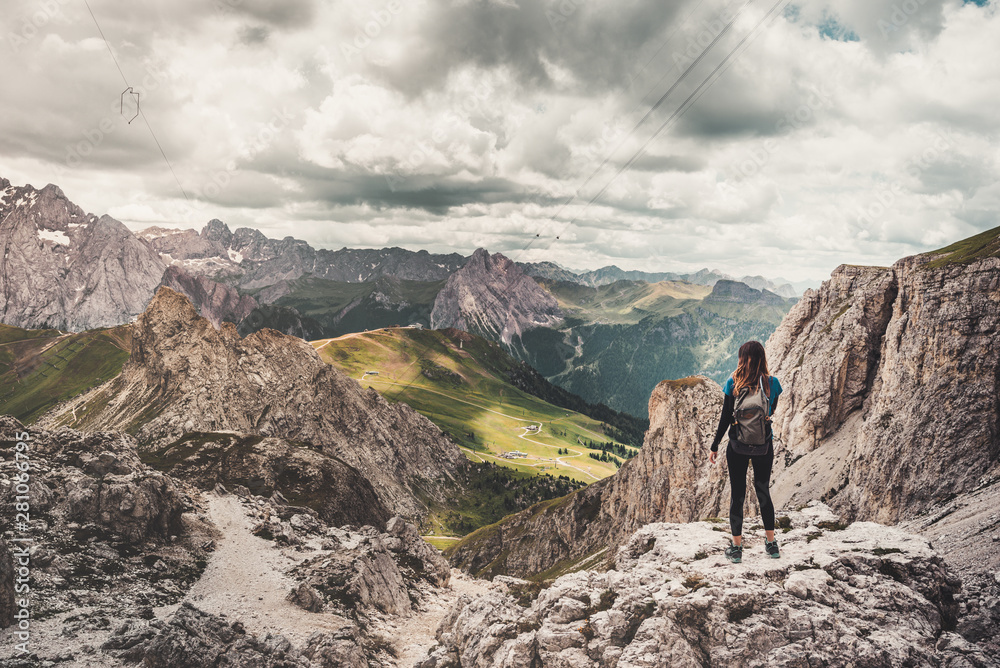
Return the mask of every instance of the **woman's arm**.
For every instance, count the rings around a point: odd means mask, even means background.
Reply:
[[[716,452],[724,434],[732,424],[735,400],[733,396],[728,395],[724,395],[724,402],[722,412],[714,441],[711,446],[711,451]]]

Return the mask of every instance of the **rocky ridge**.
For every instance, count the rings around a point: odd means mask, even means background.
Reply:
[[[309,443],[352,467],[373,484],[381,502],[393,513],[416,519],[426,514],[426,500],[441,498],[467,460],[436,426],[404,404],[390,404],[373,390],[362,390],[358,383],[324,362],[307,342],[266,329],[241,339],[232,323],[224,323],[219,331],[198,315],[186,297],[163,287],[134,325],[130,358],[118,377],[48,412],[38,423],[44,427],[72,426],[90,430],[113,429],[134,434],[143,448],[162,448],[194,432],[221,432],[278,437]]]
[[[555,298],[522,272],[516,264],[501,254],[490,254],[480,247],[463,267],[449,276],[444,288],[437,294],[431,314],[431,327],[435,329],[456,328],[510,345],[527,330],[555,325],[560,319],[560,311]]]
[[[254,494],[265,497],[277,496],[290,504],[279,516],[286,521],[291,514],[305,512],[302,507],[311,509],[322,520],[332,526],[357,525],[383,526],[393,516],[379,498],[371,483],[355,469],[341,460],[323,452],[321,447],[281,438],[227,433],[194,433],[162,447],[147,448],[144,456],[151,466],[206,491],[219,486],[248,486]]]
[[[653,283],[668,281],[684,281],[701,285],[713,286],[720,281],[740,282],[757,291],[767,290],[784,298],[796,298],[801,292],[789,283],[781,281],[772,281],[762,276],[745,276],[737,278],[715,270],[704,269],[691,273],[663,272],[647,272],[632,270],[623,270],[616,266],[610,265],[594,270],[579,273],[563,268],[553,262],[519,263],[519,265],[528,276],[536,276],[559,281],[568,281],[592,287],[597,287],[625,280]]]
[[[99,218],[85,212],[67,199],[59,188],[51,184],[38,191],[29,185],[21,187],[13,186],[5,179],[0,179],[0,320],[6,324],[22,327],[78,330],[112,326],[127,322],[142,312],[159,282],[166,265],[148,243],[135,237],[122,223],[106,215]]]
[[[540,591],[529,582],[500,578],[500,587],[484,596],[459,602],[439,628],[438,644],[418,666],[428,668],[458,665],[479,668],[592,666],[607,667],[736,665],[759,666],[894,666],[907,665],[998,666],[996,639],[978,643],[968,639],[983,634],[985,619],[964,617],[966,602],[959,581],[926,541],[894,528],[863,522],[845,525],[822,504],[816,503],[786,516],[787,531],[781,534],[782,559],[768,559],[759,540],[749,542],[742,565],[729,564],[722,554],[726,529],[717,523],[650,524],[635,532],[615,555],[611,570],[589,570],[565,575]]]
[[[465,263],[466,258],[457,254],[431,254],[425,251],[410,251],[399,248],[367,249],[315,249],[306,242],[289,236],[282,239],[270,239],[256,229],[242,228],[232,231],[220,220],[212,220],[198,233],[191,230],[175,230],[157,240],[157,247],[177,258],[184,258],[188,267],[196,267],[198,262],[204,264],[209,257],[216,261],[207,271],[227,276],[243,290],[255,290],[308,275],[327,280],[352,283],[371,281],[381,276],[389,276],[408,280],[429,281],[442,280]]]

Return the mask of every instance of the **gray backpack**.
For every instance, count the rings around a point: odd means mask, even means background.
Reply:
[[[756,446],[761,446],[767,443],[769,432],[767,424],[769,420],[769,399],[764,387],[764,378],[761,376],[758,388],[743,387],[735,399],[734,410],[734,424],[736,438],[741,444]]]

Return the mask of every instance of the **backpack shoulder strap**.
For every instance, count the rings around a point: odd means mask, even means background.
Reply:
[[[764,403],[765,413],[765,417],[770,417],[770,412],[769,387],[765,389],[764,376],[759,377],[759,387]],[[767,385],[770,385],[769,379]]]

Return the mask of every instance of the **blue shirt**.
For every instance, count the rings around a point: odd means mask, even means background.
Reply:
[[[773,414],[775,403],[778,397],[783,391],[780,383],[776,377],[770,375],[769,402],[769,414]],[[733,396],[734,386],[734,379],[729,377],[723,387],[723,391],[728,396]]]

